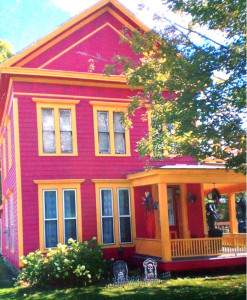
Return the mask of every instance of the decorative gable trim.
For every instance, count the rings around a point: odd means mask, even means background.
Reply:
[[[29,61],[49,48],[79,28],[83,26],[97,17],[106,11],[108,11],[113,15],[121,22],[130,29],[133,31],[134,27],[119,15],[114,8],[118,10],[134,23],[136,24],[139,29],[145,31],[151,30],[141,22],[124,7],[119,3],[115,0],[103,0],[80,14],[67,22],[34,44],[8,60],[1,65],[0,68],[5,67],[9,67],[16,66],[21,67]]]

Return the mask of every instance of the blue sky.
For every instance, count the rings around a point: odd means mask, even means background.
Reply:
[[[49,33],[73,17],[99,1],[100,0],[0,0],[0,40],[3,40],[9,43],[13,46],[14,53],[17,53]],[[168,12],[164,5],[161,5],[161,0],[117,0],[122,4],[148,26],[151,28],[155,25],[152,18],[154,12],[162,12],[171,19],[184,25],[188,23],[190,19],[188,16],[175,16],[170,12]],[[142,11],[137,9],[138,3],[143,3],[145,7]],[[220,40],[218,36],[216,40]]]

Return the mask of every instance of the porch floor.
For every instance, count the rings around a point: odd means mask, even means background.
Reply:
[[[242,268],[246,265],[246,261],[247,253],[241,253],[237,254],[231,253],[233,254],[226,254],[215,256],[190,257],[178,258],[174,258],[169,262],[162,261],[161,257],[155,257],[137,254],[132,257],[133,263],[138,265],[142,265],[143,261],[148,258],[152,258],[158,262],[158,269],[165,271],[182,271],[203,270],[207,270],[219,268]]]

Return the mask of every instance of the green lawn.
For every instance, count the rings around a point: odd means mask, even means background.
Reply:
[[[239,299],[244,300],[246,292],[246,284],[245,286],[246,277],[244,273],[239,275],[232,275],[212,277],[188,278],[181,278],[149,284],[145,283],[141,283],[137,285],[132,284],[120,287],[108,286],[94,286],[83,288],[49,289],[41,289],[25,287],[4,287],[0,288],[0,299],[28,299],[32,300],[39,299],[57,299],[61,300],[66,299],[81,299],[85,300],[100,299],[139,299],[143,300],[148,299],[155,299],[175,300],[179,299],[184,300],[201,299],[206,300],[221,299],[225,300],[230,299],[235,300]]]
[[[81,299],[85,300],[102,299],[124,299],[143,300],[147,299],[184,300],[188,299],[191,300],[195,299],[210,300],[219,299],[226,300],[230,299],[239,300],[246,300],[246,274],[241,274],[209,277],[187,278],[180,278],[148,284],[143,282],[139,283],[131,283],[128,285],[116,287],[112,285],[104,286],[94,286],[79,288],[70,288],[60,289],[44,288],[42,289],[26,287],[15,287],[11,281],[12,277],[9,271],[3,263],[2,257],[0,260],[0,300],[17,300],[21,299],[32,300],[48,299],[71,300]]]

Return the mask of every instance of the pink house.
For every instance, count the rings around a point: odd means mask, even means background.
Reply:
[[[144,172],[144,160],[140,159],[136,150],[136,143],[149,130],[148,121],[142,121],[142,115],[146,113],[146,108],[140,108],[133,118],[133,129],[126,130],[121,123],[121,116],[128,105],[129,98],[137,92],[129,88],[123,75],[103,76],[104,67],[116,53],[137,59],[128,45],[119,43],[122,29],[148,31],[147,27],[115,0],[104,0],[72,19],[30,47],[0,65],[0,92],[2,187],[3,204],[2,209],[2,255],[15,266],[20,267],[19,257],[37,249],[47,252],[48,248],[56,247],[57,243],[66,243],[69,237],[83,242],[95,236],[103,246],[105,257],[118,257],[120,246],[125,260],[141,261],[147,256],[155,257],[159,262],[159,267],[165,270],[182,270],[195,268],[244,265],[245,235],[238,234],[234,193],[245,190],[245,179],[243,175],[224,171],[224,164],[209,164],[199,165],[190,157],[178,158],[174,156],[155,163],[151,172]],[[204,197],[214,186],[223,194],[227,194],[230,210],[229,233],[217,238],[208,238]],[[222,259],[209,260],[216,255]],[[195,201],[191,201],[190,194]]]

